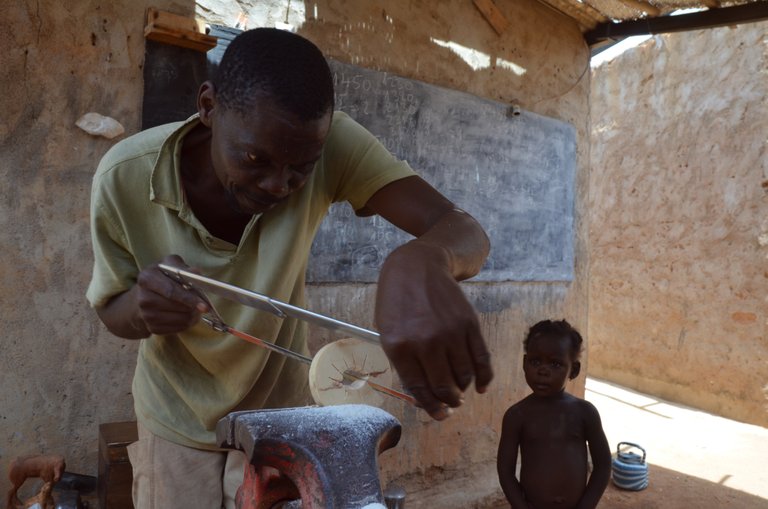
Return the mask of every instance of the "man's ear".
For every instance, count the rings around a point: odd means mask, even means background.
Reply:
[[[197,101],[197,107],[201,123],[207,127],[211,128],[211,119],[216,101],[214,85],[211,81],[206,81],[201,84],[198,92]]]
[[[572,363],[570,375],[569,374],[569,379],[572,380],[576,378],[579,374],[580,373],[581,365],[580,361],[576,361]]]

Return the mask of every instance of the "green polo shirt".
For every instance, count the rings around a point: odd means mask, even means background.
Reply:
[[[203,274],[299,306],[304,306],[305,271],[313,237],[332,202],[348,201],[356,211],[364,206],[374,193],[390,182],[415,174],[406,162],[394,158],[370,133],[344,113],[336,112],[322,155],[305,186],[269,212],[252,217],[237,246],[214,236],[198,221],[184,197],[180,179],[180,155],[183,138],[199,121],[197,117],[143,131],[114,145],[102,159],[94,176],[91,199],[91,228],[95,263],[86,298],[93,307],[102,306],[112,297],[133,287],[141,269],[175,253]],[[307,404],[307,366],[212,329],[201,322],[180,334],[153,336],[141,341],[132,388],[137,419],[156,435],[185,446],[215,449],[215,424],[232,410],[267,408]],[[210,299],[228,325],[306,355],[306,325],[291,318],[285,319],[210,295]]]

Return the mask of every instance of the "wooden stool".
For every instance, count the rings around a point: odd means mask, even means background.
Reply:
[[[138,439],[137,424],[134,420],[129,422],[120,422],[104,423],[99,425],[99,453],[98,476],[98,496],[100,509],[133,509],[132,494],[132,470],[126,447]]]

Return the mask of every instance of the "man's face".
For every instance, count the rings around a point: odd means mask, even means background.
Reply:
[[[321,155],[324,143],[330,128],[332,112],[328,112],[317,120],[303,121],[277,107],[269,97],[260,97],[246,115],[222,107],[214,108],[211,120],[211,155],[214,169],[233,206],[243,214],[252,215],[268,211],[304,185]]]

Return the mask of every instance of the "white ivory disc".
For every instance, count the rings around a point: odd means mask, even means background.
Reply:
[[[392,372],[388,359],[380,346],[354,338],[345,338],[328,344],[321,348],[313,358],[309,372],[309,386],[316,404],[323,406],[346,404],[366,404],[379,407],[383,401],[383,394],[375,390],[364,380],[358,379],[361,377],[383,386],[390,387],[392,382]],[[356,374],[358,378],[349,375],[345,376],[345,372]]]

